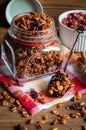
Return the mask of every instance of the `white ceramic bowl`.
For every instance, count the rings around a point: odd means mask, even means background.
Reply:
[[[78,34],[76,30],[75,32],[75,30],[70,28],[66,26],[62,23],[62,19],[67,17],[68,15],[68,14],[76,12],[81,12],[86,13],[86,10],[72,10],[65,12],[61,14],[58,18],[59,26],[59,32],[60,38],[63,44],[70,49],[71,49],[73,45]],[[81,34],[80,35],[76,44],[75,51],[75,52],[86,51],[86,31],[85,31]]]
[[[38,0],[13,0],[9,1],[9,2],[6,8],[5,15],[8,23],[11,24],[11,22],[12,18],[18,14],[27,12],[31,12],[34,11],[39,13],[43,12],[43,8],[41,4]]]

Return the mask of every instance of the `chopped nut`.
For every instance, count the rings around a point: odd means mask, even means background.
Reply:
[[[78,90],[75,95],[76,95],[76,99],[80,100],[82,97],[82,95]]]
[[[59,91],[62,91],[63,90],[63,86],[62,85],[58,85],[57,87]]]
[[[1,102],[2,106],[9,106],[9,102],[6,100],[4,100]]]
[[[81,111],[82,116],[86,116],[86,109],[84,110]]]
[[[40,98],[39,101],[40,103],[45,104],[46,102],[46,98],[44,97],[42,98]]]
[[[86,125],[84,125],[82,126],[83,130],[86,130]]]
[[[53,95],[54,91],[53,93],[53,90],[49,89],[48,92],[50,95]]]
[[[48,116],[46,115],[45,114],[42,118],[44,119],[42,120],[48,120]]]
[[[76,130],[73,128],[69,129],[72,130]]]
[[[12,112],[17,112],[17,107],[14,107],[10,109]]]
[[[2,93],[5,98],[8,99],[10,98],[10,95],[7,93],[9,92],[3,91],[3,93]]]
[[[1,93],[0,95],[0,100],[4,99],[3,98],[3,95]]]
[[[78,112],[76,113],[71,113],[71,117],[73,118],[77,118],[76,119],[80,116],[82,115]]]
[[[57,103],[57,108],[62,108],[63,104],[59,103],[58,105]]]
[[[58,115],[58,111],[57,110],[53,110],[51,111],[54,115]]]
[[[38,129],[42,128],[43,124],[44,126],[45,120],[40,120],[39,122],[38,120],[37,127]]]
[[[20,100],[17,100],[15,101],[18,106],[20,106],[21,105],[19,101]]]
[[[80,106],[84,106],[85,104],[85,102],[80,102],[79,104]]]
[[[71,117],[67,114],[66,114],[62,116],[64,117],[62,118],[68,119]]]
[[[76,101],[76,97],[75,95],[72,99],[72,101]]]
[[[41,120],[37,123],[42,125],[46,122],[44,120]]]
[[[27,111],[23,108],[22,111],[23,116],[27,118],[28,116],[29,118],[29,115]]]
[[[34,123],[34,119],[30,119],[28,122],[29,124],[33,124]]]
[[[29,97],[27,97],[23,100],[26,102],[29,101]]]
[[[50,124],[55,125],[59,123],[59,121],[60,120],[56,119]]]
[[[12,103],[16,102],[15,101],[15,98],[11,97],[10,99],[9,97],[9,102]]]
[[[61,118],[61,120],[60,120],[62,124],[66,124],[66,122],[65,118]]]
[[[58,127],[54,127],[56,128],[52,128],[52,130],[58,130]]]

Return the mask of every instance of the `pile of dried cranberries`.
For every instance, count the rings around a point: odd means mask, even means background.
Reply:
[[[66,26],[73,29],[77,29],[78,27],[78,25],[84,28],[86,28],[86,13],[80,12],[76,12],[68,14],[68,16],[62,19],[62,23]]]

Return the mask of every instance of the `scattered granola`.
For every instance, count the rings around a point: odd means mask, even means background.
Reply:
[[[23,117],[27,118],[28,116],[29,118],[29,113],[25,110],[19,101],[20,100],[18,100],[11,95],[8,91],[4,90],[1,92],[0,93],[0,105],[5,106],[10,108],[8,109],[12,112],[21,113]],[[7,86],[6,83],[5,85]],[[11,83],[10,82],[10,84],[11,84]]]
[[[49,112],[52,113],[54,117],[52,120],[52,122],[50,122],[50,127],[51,125],[50,129],[53,130],[58,130],[59,129],[59,125],[61,125],[61,124],[66,126],[68,120],[72,119],[70,118],[77,119],[81,117],[82,117],[82,120],[85,116],[86,118],[86,106],[85,102],[77,102],[79,103],[75,102],[77,103],[74,102],[71,106],[67,106],[69,109],[70,111],[72,108],[73,112],[68,114],[63,114],[62,116],[62,114],[57,112],[58,109],[58,107],[56,107],[57,109],[54,109]],[[27,127],[25,124],[25,128],[26,127],[29,129],[28,125],[35,125],[36,127],[36,129],[42,129],[47,121],[48,122],[49,122],[49,118],[48,115],[42,115],[42,119],[37,120],[33,119],[35,120],[32,119],[28,120]],[[86,129],[84,124],[82,127],[83,130],[85,130]],[[68,128],[71,130],[75,130],[75,128]],[[61,107],[59,110],[62,109]],[[57,126],[58,124],[58,128]],[[53,125],[53,129],[52,127]],[[85,108],[82,108],[83,107]]]

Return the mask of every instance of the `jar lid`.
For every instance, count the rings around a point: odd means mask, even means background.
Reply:
[[[5,15],[8,23],[11,24],[11,21],[14,16],[18,14],[26,12],[30,12],[34,11],[40,13],[44,12],[43,11],[43,8],[41,4],[38,0],[11,0],[8,4],[6,8]]]

